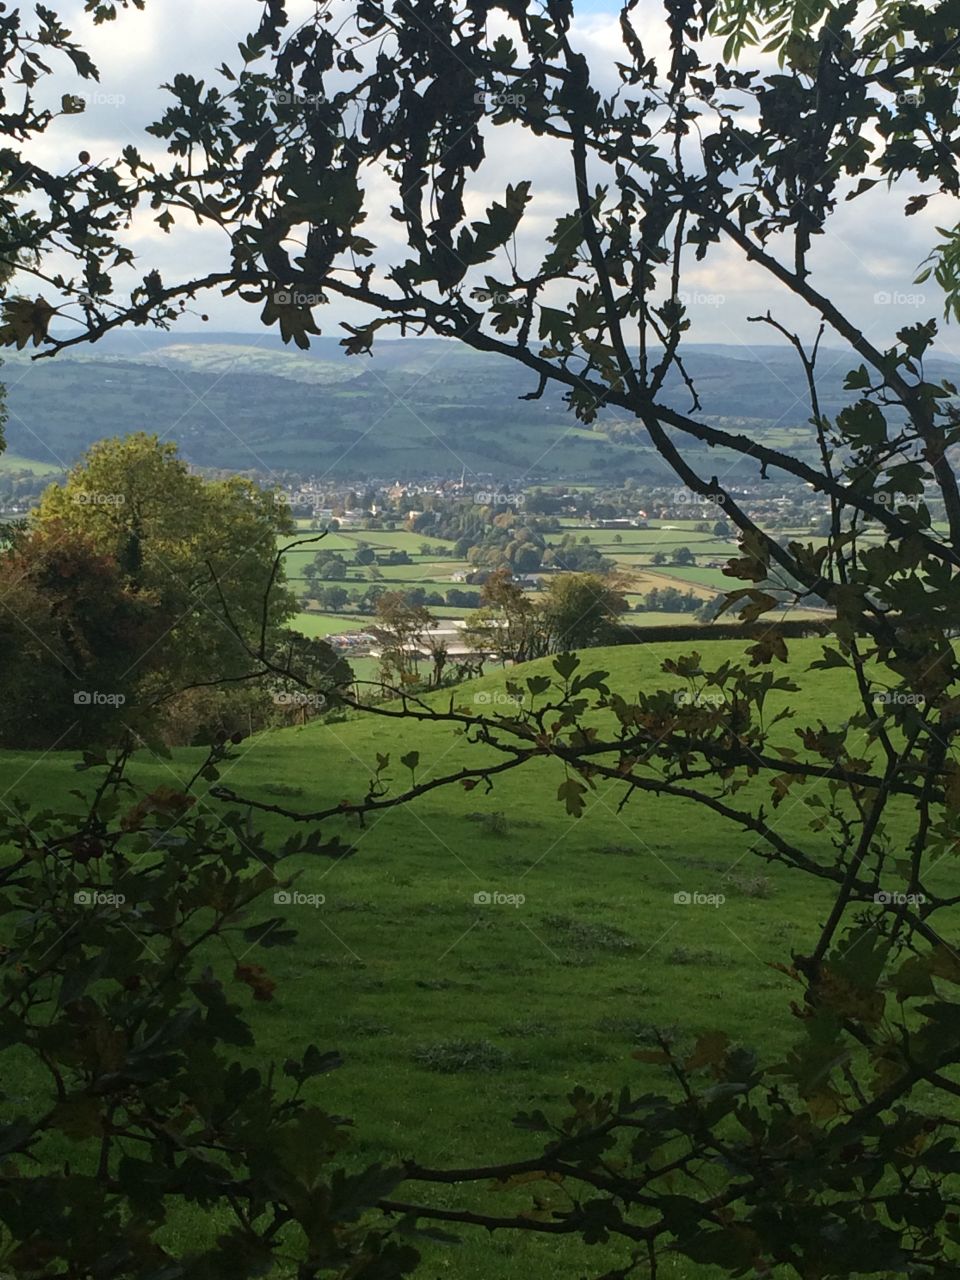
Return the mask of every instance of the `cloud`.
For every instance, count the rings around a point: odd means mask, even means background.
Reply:
[[[82,149],[101,161],[132,143],[149,159],[164,159],[163,145],[144,131],[161,114],[168,99],[161,85],[180,71],[227,86],[216,70],[222,62],[238,66],[237,44],[259,21],[261,6],[253,0],[161,0],[96,28],[78,0],[70,0],[66,19],[101,70],[100,83],[83,82],[68,68],[41,86],[41,97],[55,107],[64,92],[90,94],[86,112],[59,120],[33,153],[38,162],[65,169],[74,166]],[[890,342],[898,326],[942,313],[942,299],[933,284],[912,285],[918,266],[936,239],[936,227],[954,219],[946,200],[935,200],[919,215],[906,220],[901,209],[909,192],[890,194],[882,184],[854,202],[843,202],[811,253],[812,281],[879,344]],[[746,319],[769,310],[809,338],[816,330],[816,316],[727,242],[711,248],[703,263],[691,260],[683,281],[694,341],[766,344],[776,335]],[[486,161],[470,187],[468,210],[475,218],[512,183],[529,178],[534,198],[516,245],[520,270],[532,273],[556,218],[574,207],[569,157],[562,146],[513,126],[489,126]],[[168,281],[224,267],[228,261],[227,239],[216,230],[198,228],[180,213],[169,237],[154,224],[155,212],[143,211],[134,220],[128,237],[141,273],[155,266]],[[618,85],[615,62],[624,56],[618,14],[608,3],[579,1],[571,39],[588,57],[601,89],[611,93]],[[367,235],[379,245],[378,266],[405,255],[399,224],[389,216],[397,197],[385,175],[372,167],[362,177],[369,194]],[[212,295],[196,308],[210,314],[210,328],[255,331],[259,326],[258,310],[239,300]],[[663,62],[668,48],[660,0],[640,0],[632,14],[647,54]],[[340,322],[370,318],[363,308],[338,301],[316,313],[325,333],[335,332]],[[474,276],[509,274],[508,258],[503,254]],[[293,0],[291,18],[306,17],[313,11],[309,0]],[[184,329],[202,327],[196,313],[179,322]],[[131,287],[136,278],[117,278],[118,292]],[[787,250],[772,239],[769,247],[774,254]],[[946,348],[958,347],[950,332]]]

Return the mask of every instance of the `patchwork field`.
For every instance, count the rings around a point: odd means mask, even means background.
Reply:
[[[683,592],[692,591],[704,602],[731,585],[720,569],[706,562],[722,562],[736,553],[736,544],[696,530],[694,520],[665,522],[659,527],[613,531],[564,520],[563,532],[573,532],[613,561],[628,583],[627,598],[632,611],[648,591],[671,587]],[[285,568],[294,589],[302,592],[307,583],[302,573],[321,547],[342,553],[348,565],[348,578],[341,584],[353,592],[362,583],[375,581],[389,590],[404,590],[416,586],[444,595],[452,587],[466,588],[453,580],[453,574],[470,569],[469,564],[450,555],[454,544],[411,532],[351,529],[332,532],[319,541],[292,550],[285,556]],[[335,614],[310,609],[292,623],[308,635],[327,635],[362,627],[369,619],[348,609]],[[405,550],[414,563],[394,566],[363,566],[352,563],[353,555],[362,541],[381,554],[394,550]],[[690,623],[691,614],[651,612],[631,614],[630,624],[640,626]],[[680,547],[689,547],[699,562],[689,566],[653,565],[653,558],[659,551],[671,559]],[[452,618],[465,616],[461,607],[429,606],[438,617]],[[318,532],[307,527],[308,522],[301,521],[297,537],[315,537]],[[433,549],[430,554],[421,554],[420,549],[426,543]]]

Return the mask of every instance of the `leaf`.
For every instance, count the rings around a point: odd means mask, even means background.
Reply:
[[[22,297],[10,297],[3,305],[3,322],[0,326],[0,346],[14,346],[20,351],[32,341],[34,346],[39,346],[46,337],[51,319],[56,313],[56,309],[40,297],[33,300]]]
[[[103,1130],[101,1104],[96,1097],[80,1095],[61,1101],[55,1108],[50,1122],[52,1127],[59,1130],[68,1138],[74,1141],[82,1141],[100,1135]]]
[[[346,1173],[339,1169],[335,1171],[331,1180],[329,1212],[334,1219],[341,1222],[353,1220],[366,1210],[376,1205],[379,1200],[389,1195],[406,1178],[403,1169],[375,1164],[356,1174]]]
[[[99,80],[97,69],[90,56],[83,50],[73,45],[64,45],[63,50],[74,66],[79,75],[85,79]]]
[[[267,299],[261,317],[262,324],[269,326],[279,322],[281,338],[286,345],[292,340],[302,350],[310,349],[309,334],[320,335],[321,331],[314,320],[309,307],[296,305],[282,300],[293,295],[278,291]]]
[[[321,1052],[315,1045],[311,1044],[304,1053],[302,1062],[297,1062],[292,1059],[286,1059],[283,1069],[285,1075],[294,1079],[301,1083],[308,1079],[337,1069],[343,1065],[343,1058],[338,1051]]]
[[[931,973],[937,977],[955,984],[960,985],[960,958],[954,950],[945,943],[934,948],[930,968]]]
[[[580,817],[584,810],[585,806],[584,796],[587,789],[584,783],[573,777],[569,777],[562,782],[558,789],[557,798],[565,803],[567,813],[575,817]]]
[[[400,757],[400,763],[412,772],[417,768],[420,759],[418,751],[412,751]]]
[[[250,987],[256,1001],[267,1002],[272,1000],[276,984],[269,976],[267,972],[262,966],[247,964],[238,964],[234,971],[235,978]]]
[[[687,1070],[692,1070],[706,1066],[715,1066],[723,1061],[730,1043],[730,1037],[723,1031],[709,1031],[701,1034],[698,1039],[692,1052],[684,1064]]]
[[[567,680],[580,665],[580,660],[575,653],[568,652],[558,655],[553,662],[553,668],[561,678]]]
[[[514,1116],[512,1122],[514,1127],[533,1132],[549,1132],[552,1128],[543,1111],[537,1110],[532,1112],[521,1112]]]

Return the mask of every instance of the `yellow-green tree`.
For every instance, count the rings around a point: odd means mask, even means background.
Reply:
[[[159,666],[161,693],[212,679],[237,677],[251,668],[249,650],[259,648],[265,609],[268,640],[296,610],[295,598],[285,585],[281,566],[269,593],[278,536],[292,532],[293,524],[287,508],[273,493],[240,476],[210,481],[190,471],[174,445],[144,433],[96,442],[63,482],[47,488],[34,519],[40,524],[57,520],[60,528],[86,536],[100,552],[115,560],[128,586],[156,604],[157,609],[174,620],[156,644],[161,646],[161,660],[152,652],[150,666]]]

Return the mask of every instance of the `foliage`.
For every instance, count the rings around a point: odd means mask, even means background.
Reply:
[[[501,661],[522,662],[551,653],[602,644],[613,639],[616,618],[629,607],[622,594],[625,583],[595,575],[568,573],[551,578],[544,593],[535,600],[529,598],[506,570],[498,570],[487,579],[481,595],[481,609],[470,617],[464,634],[478,652],[495,654]]]
[[[381,674],[384,684],[400,686],[415,684],[419,679],[419,663],[423,649],[430,647],[434,655],[435,666],[439,659],[441,672],[444,656],[442,650],[429,645],[427,637],[429,630],[435,623],[433,615],[422,604],[411,604],[404,592],[384,591],[376,601],[376,631],[383,639],[380,661]]]
[[[169,695],[190,684],[240,676],[249,670],[248,652],[236,635],[259,641],[265,596],[271,598],[266,624],[271,641],[296,610],[295,598],[283,585],[282,571],[274,574],[277,536],[293,531],[292,520],[274,495],[242,477],[207,482],[189,470],[173,445],[140,433],[119,440],[100,441],[71,471],[63,484],[52,484],[44,493],[35,519],[40,527],[55,521],[67,536],[82,535],[117,565],[129,590],[154,600],[162,615],[172,620],[150,655],[157,678],[156,696]]]
[[[597,793],[683,799],[743,833],[753,854],[829,885],[834,899],[819,928],[781,964],[797,991],[793,1044],[775,1061],[712,1030],[686,1053],[662,1041],[637,1053],[672,1082],[661,1094],[573,1089],[565,1113],[521,1115],[520,1128],[546,1134],[542,1151],[509,1164],[413,1173],[421,1182],[532,1182],[531,1208],[508,1219],[425,1203],[401,1205],[412,1218],[619,1241],[626,1273],[656,1270],[676,1254],[735,1276],[785,1269],[802,1278],[894,1274],[946,1280],[960,1260],[955,1132],[960,1056],[956,952],[948,915],[959,899],[932,874],[960,842],[956,637],[960,494],[949,455],[960,439],[955,387],[934,372],[935,320],[907,324],[882,348],[817,287],[811,248],[843,197],[866,201],[879,183],[908,192],[906,214],[958,189],[956,91],[960,69],[954,4],[884,5],[864,25],[860,5],[667,1],[668,51],[651,57],[629,3],[621,15],[620,93],[601,91],[575,41],[570,0],[551,0],[541,10],[483,0],[467,5],[361,3],[334,27],[323,14],[293,27],[283,4],[269,4],[223,89],[183,74],[152,136],[166,142],[176,162],[162,174],[130,148],[119,165],[29,178],[49,199],[18,222],[12,250],[45,247],[66,207],[66,246],[79,274],[52,284],[66,298],[88,288],[83,339],[123,321],[157,319],[204,285],[241,289],[285,340],[305,349],[318,328],[311,297],[366,307],[367,322],[347,326],[346,350],[365,354],[385,328],[428,333],[513,361],[531,377],[530,397],[559,389],[583,425],[612,410],[645,436],[691,495],[720,507],[741,540],[725,602],[752,627],[743,659],[707,666],[696,652],[664,662],[664,675],[686,681],[686,699],[668,686],[621,692],[570,652],[558,655],[549,674],[511,678],[504,715],[429,704],[410,691],[407,644],[428,622],[391,600],[400,702],[368,713],[445,725],[483,746],[475,765],[425,778],[418,751],[406,751],[399,785],[380,754],[366,799],[337,809],[361,817],[445,785],[494,787],[500,774],[548,759],[557,768],[557,800],[578,820]],[[684,358],[690,319],[680,286],[691,263],[721,246],[805,305],[820,327],[812,347],[769,314],[758,318],[794,349],[807,389],[813,461],[707,420]],[[232,257],[223,271],[171,286],[151,275],[125,315],[106,303],[122,217],[148,196],[164,230],[184,216],[227,231]],[[833,617],[814,670],[843,670],[858,700],[854,713],[796,723],[791,746],[773,740],[769,695],[792,692],[785,635],[759,621],[784,601],[826,601]],[[712,448],[807,485],[830,505],[826,541],[779,543],[708,467]],[[480,214],[481,165],[496,129],[524,130],[567,167],[569,204],[532,260],[517,252],[541,227],[533,182],[518,175]],[[3,341],[62,349],[70,341],[51,336],[51,302],[9,299]],[[849,349],[848,405],[830,414],[818,397],[819,338],[828,330]],[[500,620],[524,657],[542,640],[535,611],[494,574]],[[770,75],[743,64],[768,35],[782,68]],[[392,184],[391,219],[380,219],[385,197],[365,184],[374,167]],[[785,836],[778,810],[803,804],[807,828]],[[578,570],[596,549],[568,543],[556,561]],[[691,407],[682,412],[665,393],[668,375],[685,382]],[[268,806],[292,821],[319,824],[330,814]],[[713,23],[729,41],[719,62],[703,39]],[[926,493],[943,503],[946,529],[936,527]],[[270,993],[264,974],[244,974],[257,995]],[[56,29],[45,42],[70,54],[67,34]],[[25,113],[13,133],[44,129]]]
[[[139,701],[145,683],[155,674],[160,641],[176,619],[151,593],[133,591],[114,559],[102,553],[93,540],[52,517],[30,531],[24,531],[0,557],[0,595],[5,603],[0,615],[0,745],[19,747],[67,747],[106,742],[123,735],[129,727],[143,723]]]
[[[291,946],[296,936],[285,914],[266,901],[289,900],[288,860],[300,850],[317,857],[343,857],[345,847],[294,837],[277,853],[235,811],[214,824],[198,810],[195,794],[168,786],[139,794],[126,778],[127,755],[88,760],[104,772],[88,809],[33,817],[6,809],[0,816],[0,843],[7,852],[0,874],[0,908],[8,924],[0,985],[0,1020],[4,1052],[38,1086],[27,1110],[12,1111],[0,1130],[4,1160],[0,1212],[5,1266],[21,1278],[84,1273],[110,1279],[158,1274],[185,1279],[295,1274],[302,1279],[394,1280],[412,1270],[418,1254],[372,1209],[401,1179],[402,1170],[360,1165],[350,1157],[348,1121],[323,1109],[320,1079],[341,1064],[337,1052],[311,1044],[282,1063],[250,1065],[250,1004],[284,999],[263,963],[265,948]],[[169,1226],[188,1213],[212,1225],[187,1251],[170,1249]],[[229,743],[210,750],[200,772],[211,780],[229,757]]]
[[[138,434],[121,441],[103,441],[59,484],[49,485],[34,516],[0,556],[0,576],[6,602],[0,622],[0,638],[7,658],[0,674],[0,744],[41,747],[103,744],[133,734],[159,735],[168,742],[210,741],[212,732],[240,727],[246,732],[285,722],[292,705],[276,697],[291,690],[255,661],[261,650],[281,670],[310,681],[333,703],[336,688],[352,679],[350,669],[325,642],[297,636],[281,626],[294,609],[277,556],[276,539],[293,525],[274,495],[241,478],[208,482],[189,472],[172,446]],[[315,715],[322,705],[315,700],[296,709]]]
[[[675,587],[654,588],[643,596],[642,603],[637,606],[641,610],[672,612],[696,612],[702,604],[700,597],[690,590],[682,591]]]

